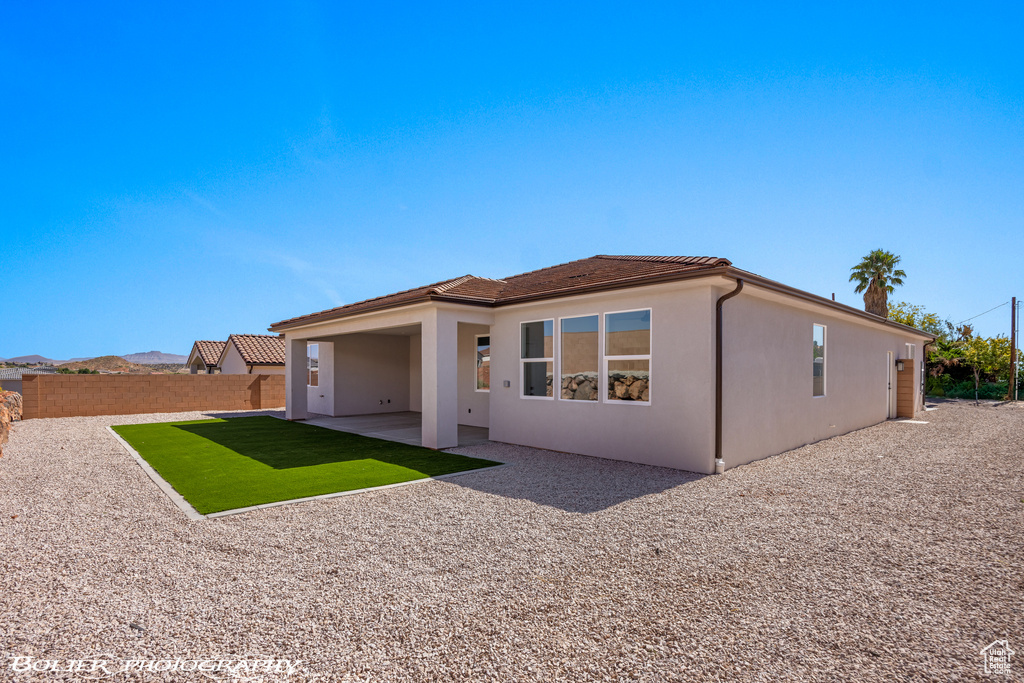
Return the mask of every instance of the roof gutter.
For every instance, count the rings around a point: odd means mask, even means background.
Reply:
[[[723,391],[723,306],[724,302],[740,294],[744,286],[744,280],[737,277],[735,289],[728,293],[718,298],[716,306],[716,386],[715,445],[715,474],[722,474],[726,468],[722,454]]]
[[[817,295],[744,271],[729,266],[724,275],[737,279],[743,279],[746,283],[760,288],[824,306],[831,309],[900,330],[917,334],[926,338],[932,337],[932,335],[917,329]]]

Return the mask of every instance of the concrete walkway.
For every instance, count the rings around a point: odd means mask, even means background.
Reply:
[[[313,414],[304,422],[308,424],[385,440],[399,442],[418,446],[422,445],[421,436],[421,414],[417,412],[399,412],[341,417],[335,417]],[[488,443],[490,431],[486,428],[458,425],[458,446],[463,447]]]

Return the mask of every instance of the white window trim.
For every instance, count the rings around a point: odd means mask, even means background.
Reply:
[[[916,353],[916,344],[907,343],[905,344],[906,360],[914,360]]]
[[[556,400],[569,404],[577,404],[596,405],[602,403],[602,391],[601,362],[603,350],[603,315],[599,312],[593,312],[556,318],[558,345],[558,354],[557,367],[555,367],[555,376],[559,381],[558,391],[554,392]],[[596,316],[598,321],[598,351],[597,355],[598,369],[598,398],[593,401],[587,400],[565,399],[561,397],[561,321]]]
[[[307,350],[306,361],[307,369],[306,367],[307,375],[307,388],[319,388],[319,343],[307,343]],[[318,381],[317,385],[310,384],[311,378],[310,355],[309,356],[310,347],[315,347],[317,347],[317,359]]]
[[[474,386],[474,392],[489,393],[490,389],[489,388],[482,389],[477,387],[476,359],[474,357],[473,387]],[[474,335],[474,355],[476,354],[479,348],[479,338],[484,337],[491,337],[490,333],[478,334]],[[488,362],[490,362],[490,355],[488,355]]]
[[[829,354],[827,346],[828,342],[828,336],[827,325],[818,323],[812,323],[812,348],[813,350],[814,332],[814,327],[821,327],[823,331],[822,334],[823,340],[822,344],[823,352],[822,375],[822,394],[818,395],[814,395],[814,389],[813,385],[814,379],[812,365],[812,398],[815,399],[828,397],[828,373],[827,366]]]
[[[558,342],[558,336],[555,329],[555,318],[541,318],[543,319],[525,320],[519,321],[520,331],[519,335],[520,345],[520,370],[518,380],[520,387],[520,398],[532,400],[542,400],[553,401],[555,398],[555,392],[554,379],[557,375],[557,365],[554,359],[560,354],[560,346]],[[538,358],[523,358],[522,326],[529,323],[544,322],[552,321],[552,357]],[[538,363],[543,362],[552,362],[552,396],[535,396],[525,395],[525,384],[523,380],[524,376],[525,368],[524,364],[528,362]]]
[[[600,345],[602,366],[603,372],[601,376],[601,386],[599,398],[601,402],[611,405],[624,405],[651,406],[653,394],[649,380],[653,374],[654,326],[653,308],[649,307],[604,312],[600,319],[601,338]],[[622,313],[640,312],[641,311],[648,311],[650,315],[649,339],[650,343],[650,353],[643,355],[607,355],[605,346],[606,338],[606,322],[607,316]],[[608,373],[608,362],[621,360],[648,360],[648,390],[650,397],[648,401],[640,401],[613,399],[609,398]]]

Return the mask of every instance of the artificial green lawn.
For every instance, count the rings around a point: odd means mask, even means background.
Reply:
[[[116,426],[112,428],[200,513],[205,514],[266,503],[390,484],[496,465],[494,462],[287,421],[267,416],[256,416],[225,419]]]

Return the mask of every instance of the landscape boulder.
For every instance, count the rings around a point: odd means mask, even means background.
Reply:
[[[3,446],[8,440],[12,422],[22,418],[22,397],[20,393],[14,392],[5,392],[0,389],[0,456],[2,456],[3,450]]]

